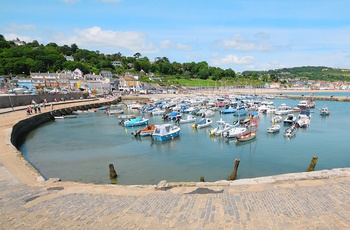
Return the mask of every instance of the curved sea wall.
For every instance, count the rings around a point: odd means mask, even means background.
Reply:
[[[87,110],[93,108],[97,108],[108,105],[113,104],[120,102],[120,98],[116,101],[108,102],[94,102],[90,104],[76,106],[66,107],[68,108],[57,109],[52,111],[39,114],[20,121],[13,126],[11,136],[11,141],[12,145],[18,149],[18,147],[25,138],[28,133],[41,125],[54,120],[54,116],[59,116],[72,114],[74,111],[81,110]]]

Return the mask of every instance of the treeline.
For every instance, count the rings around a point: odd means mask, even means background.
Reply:
[[[28,43],[16,44],[16,41],[6,41],[3,35],[0,35],[0,75],[10,75],[14,76],[19,75],[29,76],[31,72],[59,72],[65,70],[72,70],[79,68],[84,74],[91,73],[97,74],[103,70],[108,70],[115,74],[122,74],[126,72],[137,73],[144,72],[145,74],[152,73],[156,76],[162,77],[171,76],[184,79],[210,79],[214,81],[224,79],[232,79],[236,77],[236,73],[231,69],[223,69],[209,66],[205,61],[197,63],[193,62],[184,63],[172,62],[166,57],[159,57],[152,61],[138,53],[131,57],[127,57],[119,53],[111,54],[104,54],[97,51],[92,51],[84,49],[80,49],[76,44],[59,46],[55,43],[50,43],[46,45],[40,44],[36,41]],[[122,66],[116,66],[112,65],[112,61],[119,61]],[[67,61],[65,56],[72,56],[75,61]]]
[[[246,76],[250,76],[254,74],[261,75],[259,76],[268,75],[274,79],[278,79],[279,81],[283,81],[283,79],[289,79],[294,78],[310,80],[322,80],[331,82],[338,81],[350,81],[350,70],[347,69],[331,68],[323,66],[301,66],[303,67],[283,68],[274,70],[264,71],[244,71],[242,74]]]

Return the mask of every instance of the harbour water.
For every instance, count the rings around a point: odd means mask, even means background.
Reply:
[[[266,128],[271,125],[271,119],[273,115],[260,114],[257,138],[251,142],[243,143],[237,143],[234,139],[228,140],[221,137],[213,137],[209,135],[210,128],[196,130],[192,128],[192,123],[180,125],[181,129],[179,138],[163,142],[153,142],[150,137],[136,138],[131,134],[136,128],[126,128],[119,125],[117,117],[113,116],[108,116],[102,111],[81,115],[74,119],[67,119],[57,120],[46,124],[31,132],[20,148],[25,158],[46,178],[59,178],[64,181],[75,181],[87,183],[106,184],[111,183],[109,176],[109,164],[113,164],[118,174],[117,184],[156,184],[162,180],[175,182],[198,181],[202,175],[206,181],[226,180],[233,170],[233,165],[236,158],[240,158],[240,163],[237,178],[249,178],[295,172],[302,172],[306,170],[313,156],[318,156],[317,170],[345,167],[350,167],[350,141],[349,137],[350,119],[350,103],[346,102],[326,101],[316,101],[317,105],[313,110],[310,127],[305,129],[299,129],[295,137],[289,139],[283,136],[283,123],[280,132],[275,134],[267,133]],[[212,127],[217,127],[216,121],[221,118],[226,121],[231,123],[238,118],[228,114],[221,114],[216,111]],[[281,99],[274,99],[274,104],[277,108],[282,102],[293,107],[297,104],[299,100]],[[321,117],[318,109],[326,104],[331,111],[331,115],[327,117]],[[157,124],[164,123],[159,116],[149,117],[150,123]],[[129,111],[137,116],[142,115],[137,111]]]

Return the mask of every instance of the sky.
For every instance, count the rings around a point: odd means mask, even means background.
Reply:
[[[350,69],[350,1],[346,0],[223,0],[216,1],[209,0],[13,0],[0,2],[0,33],[8,40],[19,39],[26,42],[31,42],[35,40],[44,45],[53,42],[60,46],[76,44],[79,48],[109,54],[121,53],[126,56],[133,56],[137,52],[153,61],[156,57],[167,57],[170,62],[200,62],[205,61],[211,66],[226,69],[230,68],[237,72],[248,70],[266,70],[305,66],[321,66]]]

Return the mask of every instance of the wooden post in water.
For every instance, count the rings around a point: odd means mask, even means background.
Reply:
[[[234,168],[232,173],[229,177],[228,175],[228,180],[235,180],[237,175],[238,167],[239,167],[240,159],[238,158],[235,159]]]
[[[316,165],[318,160],[318,157],[316,156],[314,156],[311,161],[310,164],[309,168],[307,170],[308,172],[313,171],[314,171]]]
[[[110,179],[114,179],[117,178],[117,174],[114,168],[114,165],[113,164],[109,164],[110,178]]]
[[[200,182],[205,182],[204,177],[205,176],[201,176],[200,178]]]

